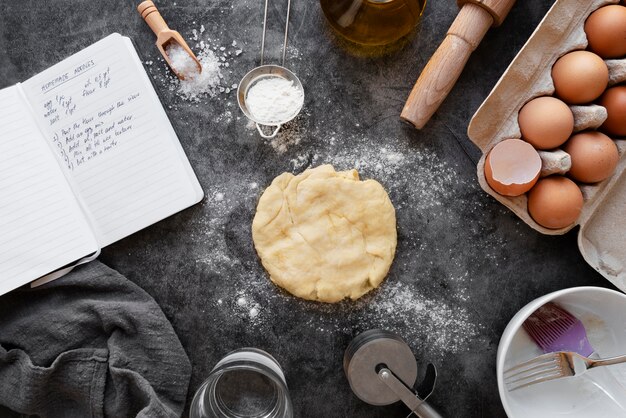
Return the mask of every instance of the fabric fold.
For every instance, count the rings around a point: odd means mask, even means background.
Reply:
[[[0,416],[5,417],[34,415],[53,418],[92,417],[179,417],[183,410],[191,373],[191,364],[171,325],[157,304],[147,293],[115,271],[96,261],[77,268],[65,277],[37,288],[20,288],[0,298],[0,406]]]

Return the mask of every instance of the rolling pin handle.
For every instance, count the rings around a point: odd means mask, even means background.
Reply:
[[[463,7],[450,28],[446,37],[424,69],[412,90],[401,114],[402,119],[413,124],[416,128],[421,129],[429,120],[454,86],[470,56],[494,22],[491,12],[482,7],[473,3],[466,3]]]
[[[510,11],[514,4],[516,0],[457,0],[457,3],[460,9],[467,4],[474,4],[483,8],[489,12],[492,16],[493,20],[493,26],[495,27],[500,26]]]

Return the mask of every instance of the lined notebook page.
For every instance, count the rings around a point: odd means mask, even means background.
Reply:
[[[198,202],[202,197],[202,191],[130,40],[115,34],[96,43],[25,82],[22,86],[34,113],[54,152],[91,217],[100,245],[105,246]]]
[[[11,87],[0,91],[0,295],[97,251],[98,246],[87,222],[58,164],[36,126],[16,87]]]

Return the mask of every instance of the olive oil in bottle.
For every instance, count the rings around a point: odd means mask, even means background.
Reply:
[[[384,45],[396,41],[409,33],[417,25],[427,0],[320,0],[322,9],[331,26],[339,33],[348,39],[359,44],[368,45]]]

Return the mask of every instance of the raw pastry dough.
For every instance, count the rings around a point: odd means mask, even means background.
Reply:
[[[356,170],[337,172],[329,164],[307,170],[296,176],[290,173],[284,173],[276,177],[260,198],[252,226],[254,244],[264,266],[269,273],[272,281],[298,297],[325,302],[338,302],[345,298],[357,299],[380,284],[387,274],[394,257],[397,240],[395,210],[386,192],[379,182],[372,180],[360,181]]]

